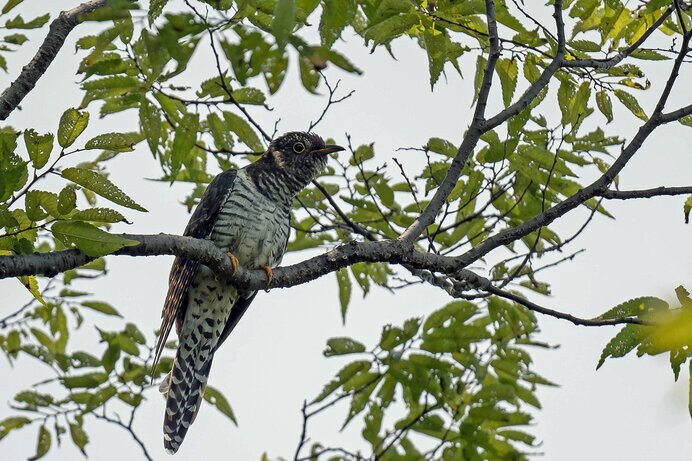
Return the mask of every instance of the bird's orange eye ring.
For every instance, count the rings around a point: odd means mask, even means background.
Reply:
[[[294,152],[294,153],[299,154],[303,153],[305,150],[305,145],[301,142],[296,142],[293,146],[292,148]]]

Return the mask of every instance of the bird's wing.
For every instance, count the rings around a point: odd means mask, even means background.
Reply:
[[[162,314],[162,321],[156,347],[152,371],[153,375],[169,334],[174,323],[177,323],[177,331],[179,332],[186,311],[188,289],[199,265],[197,261],[181,257],[176,257],[172,266],[169,278],[169,287]],[[208,238],[212,231],[222,204],[228,192],[232,188],[237,172],[236,170],[226,170],[214,178],[207,188],[184,231],[183,235],[198,238]]]

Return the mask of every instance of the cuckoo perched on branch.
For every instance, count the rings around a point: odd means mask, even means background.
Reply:
[[[249,269],[265,269],[271,283],[272,273],[271,268],[279,264],[285,252],[289,236],[290,212],[294,197],[315,178],[326,165],[328,154],[343,150],[340,146],[326,144],[316,133],[290,132],[274,140],[259,160],[241,169],[224,171],[211,182],[185,229],[185,236],[212,240],[217,246],[227,251],[234,269],[239,264]],[[237,288],[196,261],[177,257],[172,265],[154,362],[155,368],[174,322],[179,338],[178,349],[171,371],[159,387],[167,396],[164,424],[164,446],[169,453],[176,453],[200,407],[214,354],[234,328],[258,292]]]

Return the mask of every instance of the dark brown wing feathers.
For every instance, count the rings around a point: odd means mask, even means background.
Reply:
[[[169,277],[169,287],[162,314],[162,321],[156,347],[152,371],[153,375],[169,334],[175,322],[179,333],[185,314],[188,289],[199,265],[199,262],[176,256]],[[228,192],[232,187],[236,174],[236,170],[227,170],[218,175],[211,181],[184,231],[184,235],[196,238],[208,238],[212,231],[222,204]]]

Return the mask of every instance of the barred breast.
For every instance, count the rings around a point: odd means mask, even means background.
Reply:
[[[267,265],[274,267],[280,263],[284,252],[289,232],[290,208],[290,202],[284,203],[278,203],[268,198],[261,193],[245,171],[241,169],[238,173],[233,186],[222,205],[210,238],[218,246],[233,253],[238,259],[241,265],[255,269]]]

